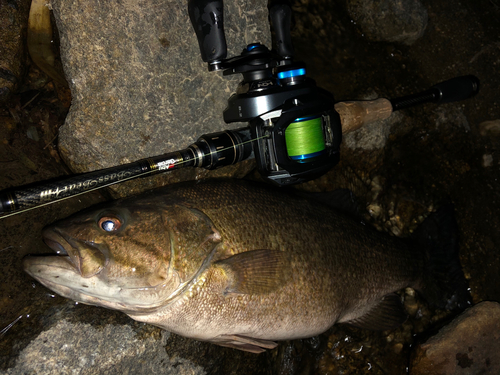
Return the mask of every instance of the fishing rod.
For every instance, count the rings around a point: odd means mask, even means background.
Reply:
[[[294,162],[292,158],[293,147],[280,148],[278,143],[273,145],[273,139],[270,134],[275,129],[261,130],[253,123],[254,129],[248,127],[203,135],[193,144],[186,149],[139,160],[135,162],[82,174],[26,187],[8,189],[0,192],[0,213],[12,212],[54,202],[86,192],[101,188],[142,176],[188,167],[202,167],[208,169],[214,169],[233,164],[252,158],[256,153],[269,152],[272,148],[264,148],[271,146],[275,153],[273,159],[278,160],[283,156]],[[364,126],[388,118],[394,111],[429,102],[444,103],[466,99],[476,94],[479,88],[479,80],[473,76],[462,76],[440,83],[423,92],[395,99],[379,99],[371,101],[360,101],[338,102],[333,106],[339,117],[343,135]],[[307,154],[302,154],[302,160],[307,160],[299,166],[306,165],[310,175],[301,179],[308,179],[315,173],[314,164],[308,163]],[[261,174],[276,171],[278,166],[264,165],[259,166],[267,168]],[[258,138],[252,138],[252,133],[267,133]],[[319,159],[322,172],[325,165],[323,159]],[[269,117],[261,116],[261,121],[268,121]],[[330,143],[333,153],[338,149]],[[267,116],[278,116],[280,113],[272,113]],[[308,145],[302,145],[303,150],[307,150]],[[327,163],[325,169],[331,169]],[[286,181],[278,180],[284,185]]]
[[[202,57],[210,71],[223,70],[223,75],[242,74],[243,78],[235,94],[230,97],[224,115],[225,122],[248,122],[248,127],[202,135],[197,141],[185,149],[139,160],[131,163],[24,187],[8,189],[0,192],[0,213],[13,213],[30,209],[135,178],[186,167],[202,167],[208,169],[215,169],[255,158],[258,169],[263,178],[279,186],[284,186],[303,182],[319,177],[339,162],[342,135],[374,122],[388,118],[392,112],[428,102],[445,103],[466,99],[476,94],[479,89],[479,80],[471,75],[454,78],[436,85],[425,91],[400,98],[363,101],[335,102],[333,94],[316,86],[315,81],[306,76],[305,63],[293,61],[293,49],[290,36],[291,10],[284,2],[270,6],[270,18],[276,37],[276,48],[271,50],[259,43],[250,44],[237,56],[227,59],[221,0],[188,0],[189,15],[197,36]]]

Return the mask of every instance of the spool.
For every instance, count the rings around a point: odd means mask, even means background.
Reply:
[[[308,118],[301,118],[297,119],[288,126],[285,132],[285,138],[288,155],[292,160],[299,161],[308,161],[308,159],[314,158],[324,153],[326,148],[323,130],[322,117],[310,117]]]

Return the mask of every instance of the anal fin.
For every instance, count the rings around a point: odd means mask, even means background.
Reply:
[[[210,341],[218,345],[258,354],[266,351],[266,349],[274,349],[278,345],[276,342],[248,337],[240,335],[221,335],[216,338]]]
[[[381,301],[365,314],[357,319],[345,322],[346,323],[362,329],[375,330],[379,330],[381,331],[394,329],[406,321],[408,315],[404,309],[399,295],[394,293],[384,296]]]

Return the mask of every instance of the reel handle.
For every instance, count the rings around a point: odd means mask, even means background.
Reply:
[[[269,12],[272,26],[275,32],[276,40],[276,49],[278,54],[283,58],[288,59],[292,57],[294,53],[291,36],[291,20],[292,14],[290,6],[285,3],[278,3],[270,6]]]
[[[480,84],[479,79],[472,75],[467,75],[453,78],[435,85],[428,90],[399,98],[391,99],[382,98],[370,101],[351,101],[339,102],[335,104],[335,109],[340,115],[342,126],[342,133],[345,134],[358,129],[369,124],[386,119],[390,116],[392,112],[428,102],[441,103],[447,103],[467,99],[477,94],[479,90]]]
[[[189,16],[197,37],[201,54],[203,61],[209,63],[209,70],[218,70],[220,61],[226,58],[227,52],[227,48],[223,24],[223,0],[188,0],[188,8]]]

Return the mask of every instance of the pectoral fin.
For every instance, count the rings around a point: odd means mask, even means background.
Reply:
[[[288,271],[286,255],[282,251],[270,250],[254,250],[235,255],[231,257],[216,263],[216,266],[220,268],[226,273],[228,280],[228,285],[225,292],[226,295],[234,293],[241,294],[264,294],[272,292],[286,283]]]
[[[215,339],[211,341],[218,345],[258,354],[263,352],[267,349],[274,349],[278,344],[272,341],[257,339],[239,335],[220,335]]]
[[[359,328],[371,330],[390,330],[396,328],[407,320],[407,314],[402,305],[400,297],[396,294],[390,294],[383,297],[381,301],[377,304],[366,314],[356,319],[344,323],[352,325]]]

